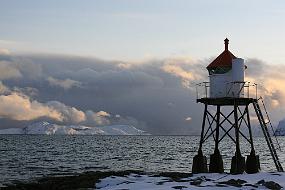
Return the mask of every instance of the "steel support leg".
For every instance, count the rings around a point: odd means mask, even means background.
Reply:
[[[202,149],[203,140],[205,125],[206,121],[207,111],[208,106],[206,103],[205,105],[203,118],[202,127],[200,140],[198,153],[195,157],[194,155],[192,166],[192,173],[207,173],[208,171],[207,164],[207,160],[206,156],[203,156]]]
[[[248,105],[246,105],[245,109],[247,117],[247,125],[249,132],[250,139],[251,145],[251,151],[250,155],[247,156],[246,163],[246,172],[250,174],[259,172],[260,168],[259,156],[255,154],[255,150],[254,147],[252,134],[250,120]]]
[[[223,162],[222,157],[218,148],[219,141],[219,137],[220,119],[220,105],[217,105],[217,109],[216,128],[215,143],[215,147],[214,154],[210,155],[210,161],[209,172],[214,173],[223,173],[224,171]]]
[[[230,172],[233,174],[240,174],[244,172],[245,170],[245,159],[241,154],[239,143],[239,132],[238,117],[238,113],[237,111],[238,107],[235,103],[234,105],[234,116],[235,124],[234,122],[235,127],[236,145],[236,151],[235,156],[232,157],[231,168]]]

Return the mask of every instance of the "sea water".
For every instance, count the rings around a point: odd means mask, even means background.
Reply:
[[[192,160],[197,153],[199,142],[199,137],[195,136],[78,136],[56,135],[52,136],[42,135],[0,135],[0,184],[10,182],[17,180],[21,181],[49,175],[71,175],[87,171],[100,171],[139,170],[147,172],[163,172],[168,171],[187,172],[191,172]],[[261,137],[255,137],[254,142],[256,153],[260,156],[261,168],[264,171],[275,171],[276,169],[267,146],[265,139]],[[235,151],[235,145],[230,139],[226,138],[220,144],[220,150],[224,161],[225,171],[229,171],[231,159]],[[207,157],[209,163],[209,155],[213,153],[214,149],[214,141],[207,141],[203,146],[203,152]],[[243,156],[249,155],[250,150],[250,146],[246,140],[242,139],[240,145]],[[285,153],[277,150],[281,162],[285,167]],[[279,137],[279,141],[281,148],[285,151],[285,137]]]

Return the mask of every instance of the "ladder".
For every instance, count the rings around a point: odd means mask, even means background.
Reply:
[[[274,144],[270,136],[269,130],[268,129],[267,125],[269,122],[271,126],[271,123],[269,119],[268,114],[265,108],[263,101],[262,102],[266,113],[268,118],[268,123],[267,121],[266,123],[264,118],[258,102],[258,100],[257,100],[253,102],[253,106],[255,110],[257,116],[261,127],[265,138],[270,151],[272,157],[274,161],[276,168],[278,172],[282,172],[284,171],[278,157],[276,150],[274,146]]]
[[[269,116],[268,112],[267,111],[263,100],[261,96],[260,98],[263,106],[263,108],[266,114],[267,119],[266,126],[268,123],[270,127],[273,135],[275,138],[275,140],[277,144],[278,145],[277,150],[281,151],[281,148],[276,135],[271,122]]]

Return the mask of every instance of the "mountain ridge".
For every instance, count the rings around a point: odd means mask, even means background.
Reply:
[[[285,136],[285,120],[281,120],[278,124],[278,125],[274,133],[275,136]]]
[[[92,127],[81,125],[63,125],[53,124],[46,121],[43,121],[39,122],[33,123],[23,128],[12,128],[4,129],[0,130],[0,134],[35,134],[56,135],[149,135],[149,134],[142,130],[138,129],[133,126],[125,125],[113,125],[98,127]]]

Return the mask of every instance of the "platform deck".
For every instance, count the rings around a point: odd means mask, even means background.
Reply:
[[[223,98],[203,98],[197,99],[197,102],[200,103],[211,105],[229,106],[236,105],[248,105],[252,103],[257,102],[257,99],[253,98],[232,98],[227,97]]]

